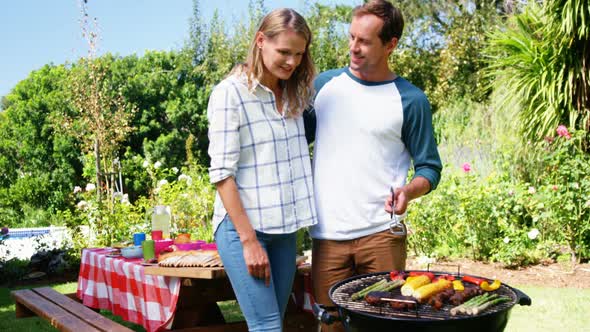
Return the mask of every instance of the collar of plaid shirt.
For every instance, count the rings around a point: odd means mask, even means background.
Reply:
[[[273,93],[267,88],[256,82],[253,90],[249,90],[246,75],[231,75],[216,86],[210,97],[208,111],[211,166],[209,172],[211,182],[216,183],[230,176],[235,178],[242,203],[255,230],[269,234],[289,233],[317,223],[317,215],[315,210],[309,151],[305,135],[302,117],[286,118],[278,113]],[[215,230],[227,213],[217,193],[215,201],[213,224]]]

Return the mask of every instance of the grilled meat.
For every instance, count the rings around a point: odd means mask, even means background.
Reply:
[[[449,302],[453,305],[455,306],[460,305],[467,301],[475,296],[483,294],[483,289],[482,291],[480,287],[466,287],[465,290],[459,292],[455,292],[455,294],[450,297]]]
[[[415,309],[416,305],[416,303],[406,302],[397,302],[394,301],[390,302],[390,305],[393,309],[403,311],[407,310],[411,310]]]
[[[368,304],[373,305],[379,305],[383,303],[382,299],[385,298],[393,298],[393,294],[391,292],[383,291],[371,291],[365,296],[365,300]]]
[[[428,304],[432,306],[434,310],[440,310],[445,302],[447,302],[455,293],[454,289],[448,289],[444,291],[433,296],[429,299]]]

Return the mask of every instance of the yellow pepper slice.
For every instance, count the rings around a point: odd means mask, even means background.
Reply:
[[[498,280],[493,280],[495,281],[491,284],[490,284],[486,281],[482,282],[480,286],[483,290],[488,291],[492,291],[496,290],[501,286],[501,282]]]
[[[462,291],[464,290],[464,286],[461,280],[455,280],[452,282],[453,288],[456,291]]]

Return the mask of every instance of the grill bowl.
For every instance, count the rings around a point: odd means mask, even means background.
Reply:
[[[404,328],[413,331],[431,331],[435,332],[458,331],[503,331],[509,319],[510,311],[515,304],[526,305],[532,304],[530,298],[519,290],[504,284],[495,292],[503,296],[510,297],[510,301],[497,305],[475,316],[462,315],[450,316],[451,305],[445,304],[441,310],[435,311],[428,305],[420,305],[417,310],[407,311],[397,311],[387,305],[379,306],[372,306],[363,301],[350,301],[350,295],[364,287],[388,276],[388,272],[376,273],[356,276],[337,282],[329,291],[329,296],[338,309],[342,321],[347,330],[362,331],[372,331],[398,329]],[[446,272],[428,271],[436,275],[449,274]],[[392,293],[398,296],[400,291],[396,289]]]

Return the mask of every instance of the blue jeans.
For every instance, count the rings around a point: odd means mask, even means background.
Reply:
[[[296,233],[284,234],[268,234],[256,232],[257,238],[267,253],[270,263],[271,275],[270,286],[266,286],[264,280],[252,277],[248,272],[243,255],[243,248],[237,232],[228,216],[226,216],[219,226],[215,233],[215,239],[219,253],[239,304],[248,326],[249,331],[282,331],[282,322],[292,288],[296,267]]]

